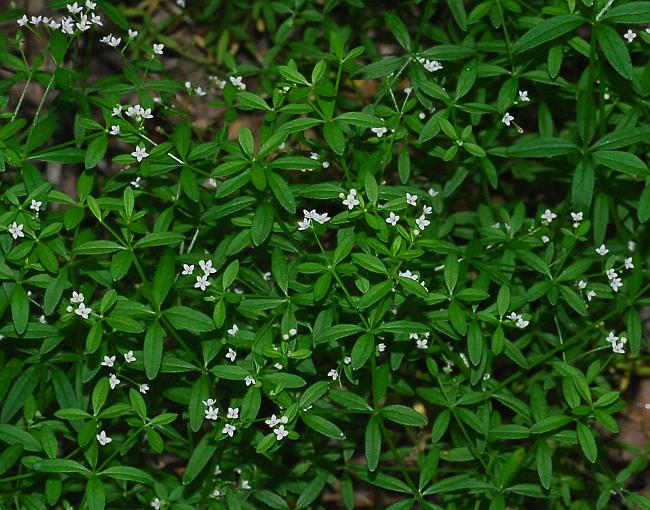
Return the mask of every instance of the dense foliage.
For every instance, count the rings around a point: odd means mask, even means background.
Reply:
[[[376,3],[357,0],[199,0],[176,4],[51,1],[47,12],[25,12],[20,6],[0,12],[0,205],[0,507],[20,509],[63,508],[247,509],[362,508],[361,489],[371,490],[375,508],[460,510],[650,508],[638,491],[649,453],[617,441],[617,418],[636,368],[647,359],[639,309],[649,304],[648,259],[650,100],[650,2],[617,0],[431,0]],[[630,464],[611,456],[615,449],[628,450]]]

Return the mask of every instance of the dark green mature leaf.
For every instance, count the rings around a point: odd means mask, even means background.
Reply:
[[[187,485],[197,478],[197,477],[203,470],[208,462],[209,462],[216,452],[217,446],[211,442],[209,435],[205,435],[201,441],[197,445],[190,458],[182,478],[183,485]]]
[[[629,52],[620,34],[613,28],[604,24],[598,24],[595,28],[598,43],[607,60],[616,71],[622,76],[627,79],[631,79],[633,71],[632,63],[630,57]]]
[[[296,212],[296,202],[292,192],[284,179],[274,172],[268,171],[266,174],[267,181],[271,190],[284,209],[293,214]]]
[[[329,420],[317,414],[309,413],[304,413],[300,415],[305,424],[312,429],[328,437],[339,440],[345,439],[345,436],[341,429],[335,424]]]
[[[11,295],[11,311],[14,327],[17,333],[21,334],[26,330],[29,317],[29,302],[27,293],[22,286],[16,284]]]
[[[108,138],[106,135],[102,134],[91,141],[86,152],[84,163],[86,169],[93,169],[104,157],[108,147]]]
[[[427,425],[427,418],[420,413],[409,407],[402,405],[389,405],[381,408],[381,415],[389,420],[405,425],[421,427]]]
[[[33,466],[33,469],[37,471],[49,473],[71,473],[84,475],[89,477],[91,474],[90,470],[76,461],[65,459],[47,459],[36,462]]]
[[[164,312],[164,316],[169,320],[173,327],[198,333],[201,332],[208,332],[215,329],[214,323],[210,317],[203,313],[184,306],[175,306],[168,309]]]
[[[400,18],[396,15],[390,12],[389,12],[384,15],[384,20],[388,28],[395,37],[401,46],[409,52],[411,48],[411,43],[409,35],[408,30]]]
[[[367,423],[365,431],[365,454],[367,461],[368,468],[371,472],[376,470],[379,460],[381,449],[381,431],[378,417],[373,415]]]
[[[650,173],[645,163],[638,157],[630,153],[622,151],[606,150],[600,150],[592,153],[592,158],[596,164],[602,165],[622,173],[639,176],[648,176]]]
[[[519,142],[507,148],[506,152],[508,156],[515,157],[535,157],[542,158],[562,156],[579,150],[579,147],[570,141],[558,138],[552,138],[540,138],[536,140],[523,142]]]
[[[519,54],[556,39],[569,32],[573,31],[579,26],[586,23],[588,20],[576,15],[560,15],[544,20],[531,29],[515,42],[512,49],[515,54]]]
[[[73,252],[78,255],[97,255],[110,253],[126,249],[121,245],[113,241],[101,240],[96,241],[91,241],[84,243],[78,247],[74,248]]]
[[[650,2],[646,1],[638,1],[636,2],[631,2],[621,5],[616,5],[609,10],[601,19],[613,23],[635,24],[646,23],[650,23]]]

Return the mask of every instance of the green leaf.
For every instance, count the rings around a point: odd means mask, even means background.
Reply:
[[[356,370],[362,367],[373,353],[375,346],[374,335],[367,333],[360,336],[356,341],[351,352],[351,367]]]
[[[459,271],[458,256],[454,253],[449,253],[445,259],[444,270],[444,274],[445,284],[449,293],[452,294],[454,290],[458,280]]]
[[[70,473],[81,474],[85,476],[90,476],[91,472],[90,470],[76,461],[64,459],[45,459],[35,463],[32,467],[35,471],[50,473]]]
[[[609,63],[620,75],[629,80],[632,78],[633,68],[629,52],[620,34],[613,28],[604,24],[597,24],[594,28],[596,31],[596,37],[599,45]]]
[[[386,296],[393,289],[393,284],[392,280],[388,280],[373,286],[361,297],[357,303],[357,309],[362,310],[368,308]]]
[[[258,246],[262,244],[270,234],[273,224],[274,216],[273,218],[274,212],[273,208],[270,204],[266,203],[258,207],[254,215],[250,232],[252,241],[255,246]]]
[[[560,156],[572,153],[578,151],[579,147],[570,141],[559,138],[545,137],[531,141],[519,142],[507,148],[506,155],[513,157],[533,157],[544,158]]]
[[[153,247],[177,244],[184,240],[184,235],[177,232],[156,232],[154,233],[149,233],[139,240],[132,246],[135,248],[142,248]]]
[[[397,70],[408,62],[407,57],[389,57],[370,64],[361,68],[353,73],[353,76],[368,79],[373,79],[387,76]],[[384,124],[382,123],[369,126],[365,127],[378,127]]]
[[[158,321],[156,321],[148,327],[144,340],[143,349],[144,365],[146,376],[152,381],[157,375],[161,365],[163,349],[164,331]]]
[[[404,24],[398,16],[390,12],[385,14],[384,18],[386,25],[391,32],[395,37],[401,46],[409,52],[411,48],[411,43],[409,34],[408,30]]]
[[[447,0],[447,4],[449,7],[457,24],[463,31],[467,31],[467,15],[465,9],[464,4],[462,0]]]
[[[637,24],[646,23],[650,23],[650,2],[646,1],[640,1],[638,2],[630,2],[626,4],[614,6],[611,10],[601,18],[611,23]]]
[[[237,95],[241,105],[247,108],[267,110],[271,110],[267,103],[260,97],[258,95],[243,91],[239,91]]]
[[[280,250],[281,249],[275,248],[272,254],[271,261],[271,271],[275,282],[285,295],[288,295],[289,274],[287,260],[285,253]]]
[[[2,441],[9,445],[19,444],[26,450],[34,452],[39,452],[42,450],[41,445],[30,433],[13,425],[4,423],[0,425],[0,441]]]
[[[646,176],[650,175],[647,167],[641,159],[631,153],[622,151],[606,150],[600,150],[592,153],[592,158],[596,164],[602,165],[622,173],[638,176]]]
[[[480,363],[486,347],[478,321],[474,320],[470,323],[467,336],[468,342],[468,352],[470,361],[473,365],[477,365]]]
[[[116,252],[126,248],[115,242],[106,240],[98,240],[96,241],[90,241],[82,244],[73,249],[73,252],[78,255],[97,255]]]
[[[619,128],[612,132],[605,135],[594,143],[591,148],[592,151],[605,150],[613,150],[629,146],[641,142],[649,143],[650,139],[650,126],[639,126],[641,127],[627,128]]]
[[[563,415],[556,415],[544,418],[534,423],[530,430],[531,434],[540,434],[549,432],[556,429],[561,428],[573,421],[571,417]]]
[[[206,332],[213,331],[215,328],[213,321],[210,317],[203,313],[184,306],[175,306],[168,309],[164,312],[164,316],[168,319],[174,328],[187,330],[194,332]]]
[[[285,209],[291,214],[295,214],[296,210],[296,204],[294,196],[289,187],[284,179],[274,172],[267,170],[266,175],[267,181],[271,190],[281,205]]]
[[[527,32],[518,40],[513,44],[512,48],[513,54],[519,54],[556,39],[569,32],[573,31],[579,26],[588,22],[584,18],[574,15],[560,15],[548,19],[541,22]]]
[[[593,197],[593,192],[595,183],[593,166],[590,160],[586,158],[579,162],[574,173],[572,181],[572,188],[571,192],[572,202],[576,210],[589,210]]]
[[[305,390],[300,397],[298,404],[299,408],[303,409],[310,406],[321,398],[328,391],[329,387],[329,381],[318,381]]]
[[[427,418],[420,413],[409,407],[402,405],[389,405],[381,408],[381,415],[389,420],[400,424],[419,427],[425,426],[427,423]]]
[[[153,485],[154,481],[153,477],[144,471],[138,468],[127,466],[112,466],[99,473],[101,476],[105,476],[120,480],[132,481],[138,483]]]
[[[86,169],[93,169],[104,157],[108,147],[108,138],[105,134],[101,134],[93,139],[88,146],[85,156],[84,163]]]
[[[537,443],[536,456],[536,466],[541,485],[546,489],[549,489],[552,479],[552,459],[550,450],[545,441],[541,440]]]
[[[183,485],[187,485],[193,481],[200,474],[216,452],[217,446],[211,443],[210,437],[206,434],[200,442],[196,446],[190,458],[182,478]]]
[[[578,440],[585,456],[591,463],[595,463],[597,456],[597,448],[594,435],[590,428],[578,421],[576,425]]]
[[[249,127],[244,126],[239,129],[239,142],[243,152],[250,160],[254,155],[254,143],[252,133]]]
[[[26,330],[29,317],[29,302],[27,293],[22,286],[16,285],[13,290],[10,303],[11,309],[11,313],[15,330],[18,334],[22,334]]]
[[[346,112],[337,117],[336,120],[341,121],[353,125],[367,128],[380,127],[384,126],[384,122],[380,118],[373,115],[361,112]]]
[[[337,425],[325,418],[319,415],[308,412],[300,415],[305,424],[314,430],[328,437],[339,440],[345,439],[345,435]]]
[[[105,500],[105,492],[104,485],[98,477],[93,476],[86,482],[85,499],[88,505],[89,510],[104,510],[106,501]]]
[[[341,155],[345,152],[345,137],[341,129],[333,122],[327,122],[323,127],[323,134],[325,139],[331,148],[336,154]]]
[[[310,85],[306,77],[296,70],[286,65],[282,65],[278,66],[278,70],[283,77],[290,82],[299,84],[304,85]]]
[[[16,443],[3,450],[0,454],[0,475],[3,474],[10,469],[21,456],[23,452],[23,445],[19,443]]]
[[[377,468],[381,450],[381,432],[379,424],[379,419],[377,416],[373,415],[368,422],[365,432],[365,452],[368,468],[372,472]]]
[[[173,286],[175,274],[175,263],[173,254],[170,252],[166,252],[158,259],[158,263],[153,277],[152,294],[156,305],[159,309],[160,307]]]

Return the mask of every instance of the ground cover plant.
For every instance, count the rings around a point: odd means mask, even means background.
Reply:
[[[0,13],[0,507],[11,509],[73,508],[236,509],[366,508],[463,510],[650,508],[645,492],[648,447],[619,436],[618,418],[648,369],[643,310],[649,303],[647,222],[650,217],[650,174],[646,163],[650,138],[650,2],[615,0],[439,0],[376,2],[330,0],[127,2],[51,0],[47,5],[7,4]]]

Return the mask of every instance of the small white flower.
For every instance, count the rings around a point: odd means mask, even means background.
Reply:
[[[586,295],[587,298],[589,302],[597,295],[595,291],[591,290],[589,290]]]
[[[430,226],[430,221],[428,220],[424,214],[417,219],[415,221],[417,225],[420,230],[424,230],[429,224]]]
[[[426,118],[426,114],[424,112],[420,112],[418,115],[418,116],[420,120],[424,120]]]
[[[136,30],[130,29],[129,28],[128,33],[129,38],[133,39],[137,37],[139,32]]]
[[[236,432],[236,427],[230,424],[225,424],[223,430],[222,428],[222,433],[225,434],[226,434],[230,437],[233,437],[235,430]]]
[[[78,307],[76,308],[74,312],[78,315],[80,316],[84,319],[88,319],[90,314],[92,311],[92,309],[85,306],[84,303],[79,303]]]
[[[77,28],[82,32],[87,30],[90,29],[91,25],[86,15],[82,13],[80,20],[80,22],[76,23]]]
[[[356,197],[356,190],[352,189],[351,189],[349,195],[342,201],[343,205],[347,206],[349,210],[352,210],[355,206],[360,204],[359,200]]]
[[[241,487],[246,490],[250,490],[251,488],[250,484],[248,480],[242,480]]]
[[[323,161],[322,163],[322,167],[325,169],[329,168],[330,164],[328,161]]]
[[[514,115],[513,117],[509,112],[506,112],[502,118],[501,122],[507,126],[509,127],[514,119]]]
[[[380,138],[385,134],[387,133],[388,129],[385,127],[377,127],[375,128],[371,128],[370,130],[379,138]]]
[[[165,48],[164,44],[158,44],[154,43],[153,46],[153,50],[154,54],[161,55],[163,54],[164,46]]]
[[[96,3],[91,1],[92,0],[86,0],[85,5],[89,10],[92,10],[96,8]]]
[[[571,212],[572,221],[574,222],[573,224],[574,228],[577,228],[580,224],[581,221],[583,221],[583,213],[581,212],[576,212],[578,213]]]
[[[33,199],[31,200],[30,209],[33,210],[37,213],[39,212],[42,205],[42,203],[41,201],[37,201]]]
[[[42,20],[42,16],[32,16],[31,19],[30,23],[34,25],[38,25],[40,24]]]
[[[586,288],[587,284],[587,282],[580,280],[577,284],[578,288],[582,290]]]
[[[298,222],[298,230],[303,231],[301,230],[305,230],[311,226],[311,219],[305,219]]]
[[[133,351],[128,351],[128,352],[124,354],[125,361],[128,363],[131,363],[136,361]]]
[[[145,109],[141,108],[140,111],[140,117],[144,118],[145,119],[149,119],[153,118],[153,116],[151,108],[147,108]]]
[[[631,29],[627,29],[629,30],[622,36],[629,42],[627,43],[632,43],[637,36],[637,34],[633,31]]]
[[[636,248],[636,242],[635,242],[631,240],[629,241],[628,242],[628,249],[630,252],[634,252]]]
[[[117,38],[115,37],[111,34],[110,34],[100,39],[100,42],[104,43],[112,47],[116,47],[120,44],[121,40],[121,38]]]
[[[412,206],[416,206],[417,202],[417,195],[411,195],[411,194],[407,192],[406,195],[406,202],[407,204]]]
[[[145,158],[149,156],[149,155],[146,151],[145,147],[137,146],[135,151],[134,151],[130,154],[135,158],[136,158],[138,162],[140,162]]]
[[[384,352],[386,348],[385,343],[382,342],[377,345],[377,348],[379,352]]]
[[[239,408],[232,408],[228,407],[227,418],[230,419],[238,419],[239,415]]]
[[[283,369],[283,365],[279,363],[276,363],[273,365],[276,369],[281,370]]]
[[[194,270],[194,265],[183,264],[183,268],[182,275],[192,275],[192,274]]]
[[[76,14],[82,11],[83,9],[83,7],[79,6],[76,1],[72,4],[67,4],[66,6],[68,10],[71,14]]]
[[[521,329],[522,329],[526,328],[529,324],[529,321],[527,321],[520,317],[516,322],[516,326]]]
[[[311,152],[310,155],[310,159],[315,160],[319,160],[319,155],[315,152]]]
[[[520,91],[522,90],[518,91],[519,99],[520,101],[525,102],[529,102],[530,100],[530,98],[528,96],[528,91]]]
[[[141,177],[137,177],[135,180],[130,182],[131,185],[135,187],[133,188],[139,189],[141,185]]]
[[[112,442],[112,438],[109,437],[103,429],[99,434],[95,435],[99,443],[103,446]]]
[[[154,508],[154,510],[160,510],[162,503],[160,499],[156,497],[151,503],[150,506]]]
[[[549,209],[546,209],[542,215],[541,216],[542,219],[548,223],[552,223],[553,219],[557,217],[558,216]]]
[[[22,224],[18,225],[15,220],[8,228],[9,233],[11,234],[14,240],[18,238],[19,237],[24,237],[24,233],[23,231],[24,225]]]
[[[94,14],[96,13],[91,13],[91,23],[99,26],[103,26],[103,22],[101,20],[101,16]]]
[[[542,242],[545,244],[549,242],[550,240],[550,238],[548,236],[544,235],[541,238]]]
[[[202,290],[200,291],[205,291],[207,287],[211,285],[211,284],[208,280],[208,276],[204,275],[197,275],[196,277],[196,281],[194,285],[194,288],[199,288]]]
[[[608,253],[609,253],[609,251],[604,244],[601,244],[601,246],[595,250],[599,255],[604,256]]]
[[[71,297],[70,302],[74,304],[81,303],[84,301],[84,296],[82,293],[78,293],[75,291],[73,291],[72,295],[72,299]]]
[[[618,340],[618,338],[613,331],[610,331],[606,339],[608,342],[612,343],[616,343]]]
[[[244,90],[246,89],[246,85],[244,84],[242,80],[243,80],[242,76],[232,77],[232,75],[229,79],[232,85],[235,87],[239,88],[240,90]]]
[[[613,268],[611,268],[606,271],[606,276],[607,276],[609,280],[611,280],[618,277],[618,275]]]
[[[418,275],[413,273],[409,270],[405,270],[407,271],[399,271],[398,275],[402,277],[408,278],[414,281],[416,281],[419,279]]]
[[[427,349],[428,347],[428,340],[426,339],[418,339],[416,342],[417,348],[422,349]]]
[[[313,210],[311,214],[311,219],[319,223],[319,224],[323,224],[331,220],[327,212],[321,214],[317,213]]]
[[[630,269],[634,269],[635,266],[634,266],[632,257],[625,258],[624,265],[625,269],[629,270]]]
[[[102,366],[106,366],[107,367],[112,368],[116,359],[116,358],[115,354],[114,356],[104,356],[103,360],[101,363]]]
[[[350,364],[352,360],[350,356],[344,356],[343,360],[344,364],[348,365]]]
[[[205,419],[212,420],[217,420],[218,418],[218,408],[214,408],[210,405],[207,410],[206,408],[204,411],[205,415]]]
[[[394,227],[396,225],[400,218],[400,216],[394,214],[394,212],[390,212],[390,213],[389,217],[385,220],[386,222]]]
[[[117,378],[115,374],[110,374],[109,379],[109,384],[112,390],[116,388],[115,387],[119,385],[121,381]]]
[[[610,285],[613,291],[616,292],[623,286],[623,284],[620,278],[614,278],[610,281]]]
[[[423,213],[424,215],[428,215],[432,214],[432,207],[425,205],[423,207]]]
[[[239,329],[237,325],[238,324],[233,324],[232,327],[227,330],[228,334],[232,335],[230,336],[234,336],[238,333]]]
[[[511,312],[510,314],[506,316],[509,319],[516,322],[517,321],[522,319],[522,315],[518,314],[515,312]]]
[[[216,402],[216,400],[211,398],[206,399],[208,400],[204,400],[202,401],[203,405],[207,407],[214,406]]]
[[[435,197],[440,193],[432,188],[430,188],[428,192],[428,193],[430,196],[435,198]]]
[[[246,386],[250,386],[256,384],[256,381],[254,377],[250,376],[246,376],[245,378],[245,382]]]
[[[338,377],[338,374],[336,370],[335,369],[331,369],[328,373],[327,375],[332,378],[332,380],[336,381]]]
[[[74,22],[73,18],[69,17],[65,17],[61,19],[61,29],[62,33],[70,35],[74,35]]]
[[[148,384],[144,383],[139,385],[139,389],[140,393],[145,394],[149,391],[150,388]]]
[[[195,88],[194,91],[198,96],[203,96],[207,95],[207,92],[203,90],[200,86],[199,86]]]
[[[208,261],[200,260],[199,263],[200,268],[201,268],[206,276],[208,276],[217,272],[217,271],[212,265],[212,260],[206,260]]]
[[[236,358],[236,351],[229,347],[228,352],[226,355],[226,358],[230,359],[231,362],[234,362]]]
[[[110,130],[109,134],[112,135],[116,136],[121,134],[121,129],[119,125],[112,125],[110,129]]]
[[[441,63],[435,60],[424,59],[420,60],[421,58],[417,60],[425,67],[426,70],[430,72],[434,72],[443,69],[443,67]]]
[[[116,105],[118,106],[113,107],[111,116],[115,117],[120,116],[122,111],[122,106],[120,105]]]
[[[289,431],[285,430],[284,425],[281,425],[272,431],[276,434],[276,437],[278,441],[283,439],[284,437],[288,436],[288,432]]]
[[[270,418],[266,420],[265,421],[265,422],[268,426],[272,428],[276,426],[280,423],[280,419],[277,418],[275,414],[272,414]]]
[[[23,15],[21,19],[20,17],[17,21],[17,24],[22,27],[23,26],[24,26],[28,23],[28,19],[26,15]]]

